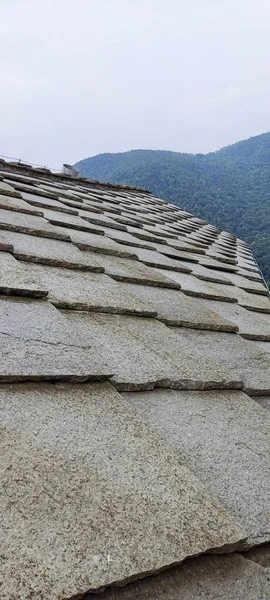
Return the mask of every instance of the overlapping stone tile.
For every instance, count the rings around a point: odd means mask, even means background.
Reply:
[[[11,196],[20,198],[21,197],[20,193],[16,191],[14,187],[11,184],[4,181],[0,181],[0,195]]]
[[[184,564],[151,577],[136,581],[123,588],[114,587],[108,590],[101,596],[101,600],[136,600],[140,599],[155,600],[200,600],[204,599],[213,600],[266,600],[270,593],[269,570],[237,553],[227,555],[217,556],[202,556],[198,558],[185,561]],[[96,597],[92,594],[88,594],[84,600],[92,600]]]
[[[270,303],[269,298],[263,295],[255,294],[248,292],[237,286],[230,287],[231,292],[237,300],[238,304],[244,308],[251,311],[270,313]]]
[[[228,286],[222,285],[215,283],[210,283],[207,281],[202,280],[192,275],[188,275],[184,273],[176,272],[172,272],[171,277],[181,285],[181,289],[188,295],[203,298],[215,299],[233,303],[238,301],[230,291],[233,286]],[[166,276],[169,276],[169,271],[162,269],[162,273]]]
[[[40,237],[47,237],[53,239],[61,239],[66,240],[68,239],[66,235],[55,230],[55,228],[46,221],[46,219],[38,216],[30,215],[4,209],[0,209],[0,230],[4,230],[17,231],[23,233],[27,233],[31,235],[37,235]]]
[[[0,379],[1,383],[6,382],[53,380],[76,381],[92,381],[108,379],[112,374],[102,356],[102,348],[98,354],[97,349],[93,350],[90,339],[83,349],[76,342],[76,332],[65,319],[62,314],[48,302],[40,300],[36,301],[28,299],[2,298],[0,304],[0,338],[1,348]]]
[[[125,391],[152,389],[156,387],[170,387],[180,389],[203,389],[242,388],[242,379],[206,355],[205,357],[196,349],[196,342],[192,347],[174,331],[167,328],[165,324],[153,319],[135,317],[84,313],[73,313],[68,311],[65,316],[76,328],[78,342],[82,346],[87,343],[87,339],[96,340],[98,353],[101,346],[104,358],[114,373],[113,382],[117,389]]]
[[[18,260],[37,263],[59,267],[71,268],[86,271],[90,271],[103,272],[104,270],[96,254],[82,252],[71,243],[55,239],[41,238],[37,236],[8,231],[3,231],[2,236],[5,241],[13,245],[13,254]],[[70,237],[67,233],[66,238]]]
[[[227,513],[186,467],[180,465],[175,456],[129,404],[108,384],[83,385],[48,385],[20,385],[2,386],[0,393],[2,435],[1,452],[4,474],[1,489],[5,496],[5,517],[2,523],[3,530],[4,578],[3,599],[15,597],[53,600],[57,597],[71,597],[104,587],[114,582],[128,581],[136,576],[151,573],[178,562],[189,556],[220,547],[226,551],[239,545],[246,534],[234,518]]]
[[[154,250],[148,250],[140,248],[135,246],[131,247],[133,251],[137,256],[139,260],[148,266],[160,269],[166,269],[172,271],[188,273],[192,270],[191,269],[182,265],[181,266],[181,261],[170,258],[161,253]]]
[[[22,212],[22,213],[35,215],[39,216],[43,216],[43,213],[34,208],[29,204],[21,198],[15,197],[10,196],[0,195],[0,208],[1,208],[18,212]]]
[[[37,264],[29,264],[25,263],[25,271],[29,273],[40,287],[44,286],[49,292],[49,299],[55,306],[67,309],[125,314],[130,314],[156,317],[156,311],[152,305],[139,300],[131,294],[123,291],[121,285],[103,273],[95,273],[45,266]]]
[[[68,214],[78,215],[78,211],[65,205],[65,204],[58,200],[41,196],[39,196],[37,190],[37,194],[31,194],[24,192],[21,194],[24,200],[29,204],[33,206],[39,207],[42,209],[46,208],[51,209],[62,212],[66,212]]]
[[[159,269],[155,269],[145,265],[137,260],[123,259],[124,258],[106,256],[101,258],[100,258],[102,265],[105,269],[105,272],[117,281],[131,283],[148,286],[156,286],[175,289],[180,289],[180,284],[170,278],[170,276],[167,277],[162,274]]]
[[[122,286],[122,288],[130,292],[137,297],[146,302],[150,302],[157,312],[157,318],[170,326],[181,327],[189,327],[197,329],[204,329],[234,332],[238,332],[238,325],[234,322],[230,322],[229,318],[225,317],[210,306],[208,308],[208,301],[203,302],[197,299],[188,297],[179,291],[162,288],[152,288],[142,285],[133,285],[129,283]]]
[[[204,308],[210,310],[214,313],[228,320],[238,326],[240,335],[245,338],[266,341],[270,341],[270,314],[259,313],[255,315],[254,312],[247,310],[239,305],[210,300],[203,300],[202,298],[201,303]]]
[[[195,351],[201,358],[204,361],[210,360],[215,362],[217,369],[222,367],[227,370],[231,377],[241,379],[244,383],[244,391],[249,395],[270,395],[270,346],[268,342],[260,342],[244,339],[240,335],[235,335],[232,342],[231,334],[223,332],[193,330],[186,328],[174,328],[175,335],[179,336],[179,347],[183,346],[189,352]],[[197,358],[197,364],[200,364]]]
[[[127,258],[137,258],[135,254],[125,245],[116,242],[112,239],[104,235],[100,235],[89,232],[82,231],[78,230],[65,228],[63,227],[63,231],[69,236],[71,240],[80,250],[94,252]]]
[[[7,252],[0,252],[0,294],[11,295],[19,295],[40,298],[47,296],[48,290],[43,286],[37,284],[34,279],[33,274],[25,272],[23,267],[21,265],[12,255]]]
[[[269,516],[270,490],[269,484],[270,468],[269,459],[270,417],[265,410],[245,394],[236,391],[212,392],[190,392],[174,390],[155,390],[151,392],[123,394],[124,396],[139,413],[164,439],[169,446],[178,454],[180,463],[188,467],[204,484],[213,496],[217,497],[221,504],[242,523],[249,536],[246,546],[270,541]]]

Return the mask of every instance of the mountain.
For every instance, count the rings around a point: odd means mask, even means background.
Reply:
[[[75,166],[83,176],[101,181],[135,185],[149,189],[155,194],[215,224],[221,228],[230,231],[250,244],[267,281],[270,282],[270,132],[239,142],[215,152],[206,154],[191,154],[157,150],[133,150],[128,152],[111,154],[102,154],[79,161]]]

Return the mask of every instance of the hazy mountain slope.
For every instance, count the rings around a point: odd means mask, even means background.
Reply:
[[[266,133],[222,149],[214,153],[193,155],[166,151],[138,150],[114,154],[103,154],[80,161],[76,166],[82,175],[102,181],[132,184],[148,188],[154,193],[208,220],[246,240],[250,243],[267,280],[270,281],[270,133]]]

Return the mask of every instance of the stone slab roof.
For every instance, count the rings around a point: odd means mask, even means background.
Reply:
[[[259,600],[270,597],[269,524],[270,490],[269,482],[270,314],[269,294],[255,259],[245,242],[142,190],[76,179],[23,165],[0,162],[0,335],[1,341],[0,386],[1,436],[1,545],[0,568],[1,600],[63,600],[95,597],[98,592],[102,600],[164,599]]]

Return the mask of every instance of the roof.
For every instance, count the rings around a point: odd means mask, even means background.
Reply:
[[[269,597],[269,563],[266,544],[270,541],[269,509],[270,301],[262,276],[248,244],[145,191],[70,178],[16,164],[0,163],[0,333],[2,353],[0,368],[1,439],[2,470],[0,491],[3,509],[1,544],[1,600],[60,600],[100,592],[104,600],[146,598],[150,600],[244,599],[251,600]]]

